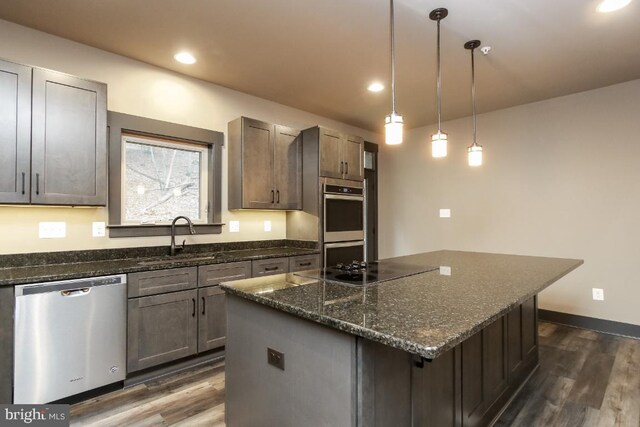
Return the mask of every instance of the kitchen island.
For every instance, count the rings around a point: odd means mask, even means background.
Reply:
[[[290,274],[236,281],[221,285],[227,293],[226,408],[228,425],[439,426],[489,426],[538,365],[537,293],[582,264],[581,260],[451,251],[439,251],[396,258],[392,262],[422,267],[425,272],[362,287]]]

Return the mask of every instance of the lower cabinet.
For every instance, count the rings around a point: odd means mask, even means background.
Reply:
[[[199,313],[198,330],[198,340],[197,351],[202,352],[214,349],[225,345],[226,329],[226,299],[225,292],[218,286],[214,286],[202,289],[198,289]]]
[[[132,372],[147,368],[188,356],[196,354],[198,341],[197,336],[197,289],[132,299],[128,300],[128,328],[127,371]]]

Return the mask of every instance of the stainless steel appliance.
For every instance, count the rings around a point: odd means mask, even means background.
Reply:
[[[359,286],[372,285],[386,281],[400,278],[431,271],[438,269],[437,267],[407,264],[398,262],[381,260],[373,262],[361,262],[355,261],[347,263],[341,263],[320,269],[294,273],[294,274],[302,277],[335,281],[351,285]]]
[[[47,403],[105,385],[123,380],[126,374],[126,275],[101,277],[16,286],[14,368],[14,404],[36,404]]]
[[[364,193],[361,182],[359,186],[338,185],[324,184],[324,217],[323,238],[324,243],[361,240],[360,241],[364,240]]]

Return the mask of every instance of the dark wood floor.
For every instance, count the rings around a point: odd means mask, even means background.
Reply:
[[[540,366],[495,425],[524,427],[545,426],[603,426],[640,427],[640,341],[548,323],[540,322]],[[217,363],[109,394],[74,405],[71,409],[71,424],[75,426],[224,426],[224,363]]]

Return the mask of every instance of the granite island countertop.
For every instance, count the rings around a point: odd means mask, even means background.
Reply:
[[[110,250],[74,251],[44,254],[25,254],[0,256],[0,286],[11,286],[23,284],[120,274],[163,269],[284,257],[319,254],[318,250],[304,244],[295,246],[300,242],[272,241],[269,247],[270,241],[260,241],[223,244],[193,245],[184,253],[172,257],[159,254],[168,251],[168,247],[133,248]]]
[[[228,293],[355,335],[415,354],[431,360],[452,348],[495,320],[515,308],[582,264],[583,260],[453,251],[437,251],[396,258],[392,261],[424,266],[446,266],[451,268],[451,275],[440,275],[440,269],[363,287],[358,287],[325,280],[309,279],[291,273],[224,283],[220,286]]]

